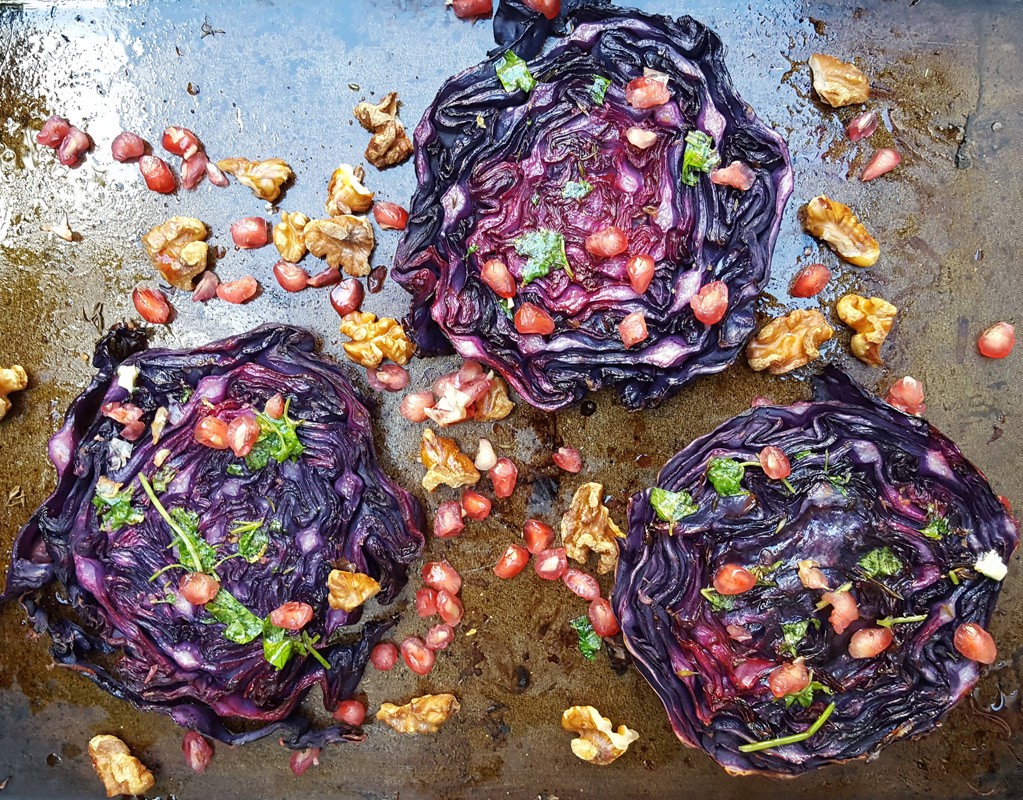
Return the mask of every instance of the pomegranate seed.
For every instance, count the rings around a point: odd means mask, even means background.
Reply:
[[[738,161],[733,161],[726,167],[712,170],[709,175],[711,182],[717,185],[728,186],[744,192],[752,187],[755,180],[755,173],[745,163]]]
[[[246,217],[231,224],[230,229],[233,242],[239,249],[258,249],[268,244],[270,240],[270,231],[268,222],[264,218],[254,217]]]
[[[553,456],[553,460],[556,465],[563,470],[570,473],[575,474],[579,473],[582,468],[582,461],[580,452],[575,447],[562,446]]]
[[[511,496],[517,483],[518,470],[514,463],[508,458],[503,457],[498,459],[495,465],[488,473],[494,489],[495,497],[503,499]]]
[[[125,163],[136,159],[144,155],[146,144],[142,138],[131,132],[125,131],[116,136],[112,143],[111,148],[113,158],[120,163]]]
[[[782,480],[788,478],[791,474],[791,467],[790,462],[787,456],[779,447],[769,446],[762,449],[759,454],[758,459],[767,477],[773,480]]]
[[[626,269],[630,280],[630,285],[637,294],[642,294],[646,292],[652,280],[655,270],[655,263],[652,257],[646,254],[641,254],[630,258],[626,265]]]
[[[379,202],[373,205],[374,218],[381,229],[390,230],[405,230],[407,225],[409,215],[405,209],[395,203],[387,202]]]
[[[732,563],[728,563],[720,567],[714,577],[713,584],[716,591],[723,595],[738,595],[750,590],[756,585],[756,577],[748,570],[739,565]]]
[[[515,280],[505,263],[501,259],[494,258],[486,261],[481,268],[481,280],[501,298],[513,298],[516,294],[516,285]]]
[[[432,392],[425,391],[407,395],[402,401],[399,408],[399,413],[405,418],[411,422],[417,423],[424,422],[427,418],[426,409],[434,407],[435,399]]]
[[[348,278],[335,286],[331,291],[329,296],[331,305],[341,317],[360,309],[364,298],[364,288],[360,281],[354,278]]]
[[[637,311],[629,314],[623,319],[619,325],[619,330],[620,336],[625,347],[628,348],[641,342],[648,338],[648,333],[644,311]]]
[[[402,657],[408,668],[418,675],[426,675],[432,670],[436,657],[434,651],[430,650],[419,637],[408,637],[401,644],[400,649]]]
[[[306,748],[308,749],[293,752],[289,760],[289,765],[291,770],[296,776],[300,776],[306,772],[311,766],[319,764],[318,760],[318,756],[320,752],[320,748]]]
[[[354,727],[360,726],[366,718],[366,708],[364,704],[357,700],[351,699],[340,702],[333,715],[334,719]]]
[[[847,135],[850,141],[855,142],[869,137],[874,133],[878,126],[878,115],[877,111],[868,111],[860,114],[854,117],[849,123],[846,128]]]
[[[602,637],[615,635],[620,631],[620,627],[608,600],[598,597],[591,602],[588,611],[588,615],[595,632]]]
[[[488,472],[496,466],[498,458],[492,444],[487,438],[480,439],[474,465],[480,472]]]
[[[592,601],[600,596],[600,587],[598,581],[592,576],[576,568],[568,568],[563,575],[562,579],[565,584],[574,594],[587,601]]]
[[[216,290],[220,282],[215,273],[208,271],[203,272],[196,285],[192,295],[192,302],[205,302],[216,296]]]
[[[308,285],[312,288],[323,288],[337,284],[341,281],[341,275],[339,269],[328,268],[314,275],[310,276]]]
[[[555,539],[555,533],[552,527],[542,521],[534,519],[529,519],[524,523],[523,530],[523,537],[526,543],[527,550],[533,555],[537,555],[551,547]]]
[[[492,503],[490,499],[470,489],[463,489],[461,500],[461,508],[465,516],[475,521],[481,521],[486,519],[492,511]]]
[[[146,321],[153,324],[167,324],[170,320],[172,313],[172,309],[164,293],[158,289],[139,287],[133,291],[133,303],[140,316]]]
[[[233,419],[227,428],[227,440],[230,447],[235,456],[241,458],[249,454],[261,434],[261,427],[253,414],[249,413],[243,413]]]
[[[859,611],[857,602],[849,591],[837,591],[835,592],[825,592],[822,596],[822,600],[831,604],[832,610],[829,616],[829,622],[832,626],[836,634],[842,635],[851,623],[859,619]]]
[[[60,144],[58,150],[58,162],[65,166],[72,167],[77,166],[83,155],[92,147],[92,140],[86,133],[72,126]]]
[[[768,685],[775,698],[783,698],[789,695],[799,693],[810,684],[810,674],[801,659],[795,662],[780,665],[771,672],[768,678]]]
[[[228,449],[228,424],[215,416],[207,416],[198,421],[194,431],[194,439],[198,443],[213,449],[224,450]]]
[[[712,325],[721,321],[727,310],[729,294],[727,284],[721,281],[714,281],[703,286],[690,300],[690,305],[697,320],[707,325]]]
[[[885,401],[905,413],[913,415],[921,415],[927,410],[924,401],[924,391],[921,382],[910,376],[905,376],[891,386],[885,397]]]
[[[255,297],[259,291],[259,284],[252,276],[246,276],[239,279],[222,283],[218,286],[216,291],[219,298],[233,304],[243,304]]]
[[[978,624],[970,622],[958,626],[954,634],[953,643],[956,650],[966,658],[985,664],[991,664],[997,659],[997,648],[991,635]]]
[[[983,356],[994,359],[1004,358],[1009,355],[1015,344],[1014,326],[1005,322],[999,322],[985,330],[978,339],[978,350]]]
[[[407,371],[397,364],[386,364],[375,369],[367,368],[367,381],[374,390],[379,391],[398,392],[407,387],[410,381],[410,377]]]
[[[428,618],[437,614],[437,590],[430,588],[423,588],[416,591],[414,602],[417,614],[420,618]]]
[[[212,162],[208,162],[206,165],[206,170],[207,176],[211,183],[218,187],[226,187],[229,185],[229,181],[226,175]]]
[[[458,501],[446,501],[440,504],[434,519],[433,533],[436,538],[456,538],[466,527],[462,517],[462,507]]]
[[[202,774],[211,762],[214,752],[210,743],[200,734],[194,731],[189,731],[184,734],[182,742],[182,750],[187,765],[197,774]]]
[[[168,194],[175,190],[175,179],[168,166],[161,158],[149,155],[143,155],[139,160],[139,168],[147,186],[151,190],[159,193]]]
[[[611,258],[625,252],[628,246],[628,240],[626,232],[616,226],[610,226],[588,236],[584,242],[585,249],[592,255],[604,259]]]
[[[893,643],[894,638],[890,629],[882,627],[862,628],[853,634],[849,643],[849,655],[855,659],[863,659],[874,658],[888,648]]]
[[[279,393],[274,393],[267,401],[265,405],[265,413],[273,419],[280,420],[283,416],[286,404],[283,395]]]
[[[277,627],[292,631],[299,631],[312,620],[314,613],[312,606],[303,602],[289,601],[274,609],[269,616],[271,623]]]
[[[445,649],[454,641],[455,633],[454,629],[451,624],[442,623],[432,627],[427,633],[425,639],[425,643],[428,648],[436,652]]]
[[[752,640],[753,636],[751,632],[746,628],[742,626],[733,624],[727,624],[726,629],[730,638],[738,642],[744,642]]]
[[[502,579],[509,579],[520,573],[527,563],[529,558],[529,554],[526,548],[520,545],[514,544],[509,544],[504,553],[495,565],[494,570],[495,575]]]
[[[793,297],[806,298],[815,296],[822,291],[831,279],[832,275],[828,267],[823,264],[815,263],[804,267],[794,278],[789,292]]]
[[[829,589],[827,578],[820,569],[817,562],[810,559],[802,560],[798,563],[798,577],[804,588],[811,589]]]
[[[49,147],[53,149],[57,149],[68,134],[71,129],[70,123],[65,118],[55,115],[51,115],[44,123],[42,128],[35,136],[37,143]]]
[[[171,126],[165,129],[161,141],[162,147],[169,152],[187,160],[196,154],[201,149],[201,143],[198,138],[193,132],[186,128]]]
[[[567,556],[564,548],[553,548],[544,550],[537,554],[533,562],[536,574],[541,578],[547,580],[560,580],[567,569]]]
[[[398,654],[398,649],[393,643],[387,642],[383,642],[374,646],[370,654],[370,661],[375,668],[380,671],[391,671],[397,662]]]
[[[861,174],[860,180],[866,182],[877,178],[893,170],[901,161],[901,157],[897,151],[889,148],[885,148],[877,151],[868,163]]]
[[[452,5],[455,15],[460,18],[471,18],[481,16],[487,16],[491,14],[493,8],[492,4],[493,0],[453,0]]]
[[[525,301],[517,309],[514,316],[514,326],[519,333],[528,334],[549,335],[555,331],[555,321],[546,311],[531,303]]]
[[[181,182],[182,187],[187,190],[191,190],[198,186],[207,174],[208,159],[204,152],[199,152],[183,161],[180,172]]]
[[[309,275],[304,269],[296,264],[282,260],[277,261],[273,268],[273,274],[279,284],[285,291],[293,293],[303,290],[308,286],[309,280]]]
[[[457,594],[460,590],[462,581],[460,575],[447,560],[426,562],[422,570],[422,580],[428,586],[438,591],[445,590],[450,594]]]
[[[633,79],[626,85],[625,94],[626,101],[636,109],[645,109],[665,104],[671,99],[671,95],[665,83],[655,78],[645,76]]]
[[[437,592],[437,604],[438,614],[444,622],[454,626],[459,624],[464,615],[464,608],[462,602],[459,597],[443,589]]]
[[[549,20],[554,20],[560,12],[561,8],[561,0],[523,0],[525,6],[536,12],[541,14]]]
[[[658,138],[656,132],[633,126],[627,129],[625,135],[629,143],[638,149],[644,150],[654,145]]]
[[[220,584],[215,578],[207,574],[198,572],[188,572],[179,579],[178,589],[182,596],[190,603],[194,605],[202,605],[212,600],[220,590]]]

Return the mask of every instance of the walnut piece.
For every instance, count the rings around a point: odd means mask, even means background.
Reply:
[[[380,592],[381,588],[380,584],[370,576],[362,573],[334,569],[329,573],[327,585],[329,593],[328,600],[330,607],[336,610],[352,611]]]
[[[403,125],[397,117],[398,103],[398,94],[392,91],[377,105],[366,102],[359,103],[354,109],[354,116],[366,130],[370,131],[373,135],[365,153],[366,159],[378,169],[382,169],[400,164],[409,158],[413,152],[413,146],[406,133]]]
[[[366,218],[346,214],[325,219],[313,220],[306,224],[304,232],[306,246],[313,255],[325,259],[332,268],[342,267],[346,273],[354,277],[363,277],[370,273],[369,257],[375,245],[373,229]]]
[[[813,78],[813,87],[822,100],[833,107],[838,107],[867,102],[870,95],[869,82],[865,74],[854,65],[825,54],[812,54],[809,60]]]
[[[825,241],[845,260],[855,265],[867,267],[873,265],[877,261],[880,251],[878,243],[868,232],[848,206],[822,195],[810,201],[803,209],[803,226],[810,234]]]
[[[364,170],[360,167],[354,168],[347,164],[341,164],[333,173],[328,186],[328,198],[326,202],[326,210],[328,215],[332,217],[357,213],[363,213],[369,210],[373,203],[374,193],[369,191],[362,183],[365,176]]]
[[[422,480],[422,485],[431,492],[442,484],[455,488],[477,483],[481,477],[472,460],[460,450],[456,442],[452,439],[437,436],[431,428],[425,428],[422,434],[420,458],[427,471]]]
[[[28,380],[27,373],[21,365],[14,365],[9,368],[0,368],[0,421],[6,416],[12,405],[7,396],[11,393],[23,390],[28,386]]]
[[[578,758],[596,765],[608,765],[625,753],[630,744],[639,738],[639,733],[621,724],[617,731],[613,730],[610,720],[604,717],[592,706],[573,706],[564,711],[562,717],[562,728],[567,731],[577,733],[578,737],[571,742],[572,751]]]
[[[834,331],[820,312],[815,309],[807,310],[798,309],[772,320],[759,331],[747,348],[747,358],[752,369],[759,371],[766,369],[773,375],[785,374],[814,360],[820,355],[819,346],[833,337]]]
[[[847,294],[838,301],[836,310],[841,320],[847,325],[856,331],[851,340],[851,348],[854,355],[866,364],[873,366],[881,366],[880,349],[892,328],[898,309],[890,303],[879,297],[866,298],[855,294]]]
[[[400,706],[387,702],[382,704],[376,715],[376,719],[385,723],[401,734],[430,734],[437,733],[440,727],[456,712],[460,709],[460,705],[454,695],[449,693],[432,695],[429,694],[414,698],[408,703]]]
[[[561,520],[561,535],[568,557],[585,565],[591,553],[599,553],[598,572],[603,574],[614,570],[618,557],[617,539],[624,535],[610,517],[609,510],[602,504],[603,486],[599,483],[591,482],[582,485],[577,489],[570,506]]]
[[[369,312],[353,311],[341,318],[340,331],[353,340],[342,345],[349,358],[356,363],[367,368],[376,369],[385,357],[400,365],[406,364],[416,349],[399,322],[392,318],[383,317],[378,320],[375,315]]]
[[[474,415],[474,419],[478,421],[494,421],[506,418],[514,409],[515,405],[510,398],[507,383],[500,377],[491,372],[487,375],[490,382],[490,388],[485,396],[477,403]]]
[[[117,737],[110,735],[98,735],[89,740],[88,751],[94,768],[103,782],[108,797],[142,794],[152,788],[155,782],[155,778],[149,769],[131,754],[126,744]]]
[[[251,188],[255,196],[269,202],[275,201],[280,195],[282,186],[293,174],[291,168],[285,161],[275,158],[255,162],[244,158],[229,158],[217,162],[217,167],[224,172],[234,175],[240,183]]]
[[[274,226],[273,233],[273,242],[281,256],[286,262],[297,263],[305,256],[307,249],[305,241],[304,230],[309,221],[308,217],[300,212],[283,212],[281,221]]]
[[[149,256],[162,277],[173,287],[191,291],[194,278],[206,270],[209,248],[205,241],[208,231],[204,223],[196,218],[175,216],[149,230],[142,238],[142,242]]]

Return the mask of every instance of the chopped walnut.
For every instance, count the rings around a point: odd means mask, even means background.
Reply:
[[[329,573],[327,585],[329,593],[328,601],[331,608],[350,612],[357,608],[380,592],[381,588],[380,584],[370,576],[362,573],[334,569]]]
[[[454,695],[449,693],[426,695],[414,698],[409,703],[400,706],[387,702],[382,704],[376,715],[376,719],[388,725],[401,734],[430,734],[437,733],[440,727],[456,712],[460,709],[460,705]]]
[[[309,221],[308,217],[300,212],[283,212],[281,222],[275,225],[273,231],[273,242],[281,256],[286,262],[297,263],[305,256],[307,249],[305,241],[304,230]]]
[[[364,170],[360,167],[353,169],[349,164],[341,164],[333,173],[328,186],[328,198],[326,202],[326,210],[328,215],[332,217],[357,213],[363,213],[369,210],[373,203],[374,193],[369,191],[362,183],[365,176]]]
[[[428,491],[432,491],[442,484],[455,488],[477,483],[481,477],[472,460],[461,451],[453,439],[437,436],[431,428],[425,428],[422,434],[421,449],[421,461],[428,470],[421,483]]]
[[[621,724],[617,731],[613,730],[610,720],[604,717],[592,706],[573,706],[564,711],[562,717],[562,728],[567,731],[577,733],[578,737],[571,742],[572,751],[578,758],[596,765],[608,765],[625,753],[630,744],[639,738],[639,733]]]
[[[209,248],[205,241],[208,231],[204,223],[195,218],[175,216],[149,230],[142,238],[143,245],[158,271],[172,287],[191,291],[194,278],[206,270]]]
[[[880,251],[878,243],[868,232],[848,206],[822,195],[810,201],[803,209],[803,226],[810,234],[825,241],[844,259],[853,264],[866,267],[872,265],[877,261]]]
[[[377,105],[366,102],[359,103],[354,109],[354,116],[366,130],[370,131],[373,135],[365,153],[367,160],[377,168],[382,169],[400,164],[409,158],[413,152],[413,146],[406,133],[403,125],[397,117],[398,103],[398,94],[392,91]]]
[[[602,574],[612,571],[616,566],[618,555],[616,539],[623,536],[622,532],[610,517],[609,510],[602,504],[603,486],[599,483],[591,482],[582,485],[577,489],[570,506],[561,520],[561,534],[568,557],[585,565],[591,553],[599,553],[598,572]]]
[[[21,365],[14,365],[9,368],[0,368],[0,421],[4,418],[10,409],[12,404],[8,398],[9,393],[24,390],[28,384],[27,373]]]
[[[149,769],[131,754],[126,744],[116,736],[108,735],[97,735],[89,741],[88,750],[93,766],[103,783],[108,797],[124,795],[140,795],[152,788],[155,783],[155,778]]]
[[[252,161],[242,158],[229,158],[217,162],[217,167],[224,172],[234,175],[240,183],[252,189],[255,196],[269,202],[275,201],[280,195],[282,186],[292,175],[292,170],[286,162],[276,158],[259,161]]]
[[[506,418],[514,409],[516,405],[510,400],[507,383],[491,371],[488,376],[490,383],[490,388],[485,396],[477,404],[473,417],[478,421],[494,421]]]
[[[898,308],[879,297],[866,298],[855,294],[847,294],[838,301],[836,310],[841,320],[856,331],[851,340],[851,348],[854,355],[866,364],[873,366],[881,366],[880,349],[892,328]]]
[[[750,366],[757,371],[766,369],[773,375],[785,374],[814,360],[820,355],[819,346],[833,337],[834,331],[817,309],[805,310],[799,309],[772,320],[759,331],[747,348],[747,356]]]
[[[825,54],[812,54],[808,62],[813,76],[813,86],[820,98],[833,107],[839,107],[866,102],[869,98],[870,92],[869,82],[865,74],[854,65]]]
[[[342,317],[339,330],[353,341],[343,344],[345,352],[352,361],[371,370],[377,368],[385,357],[398,364],[403,365],[409,360],[415,349],[398,320],[383,317],[378,320],[374,314],[368,312],[354,311]]]
[[[343,267],[346,273],[354,277],[363,277],[370,273],[369,257],[375,245],[373,229],[366,218],[346,214],[325,219],[313,220],[307,223],[304,230],[305,242],[310,252],[317,257],[324,258],[332,268]]]

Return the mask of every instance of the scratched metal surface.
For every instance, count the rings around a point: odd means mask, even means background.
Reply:
[[[185,798],[384,797],[769,797],[780,791],[793,798],[1021,796],[1019,688],[1021,585],[1014,563],[992,628],[1002,655],[971,699],[925,740],[895,744],[873,763],[840,765],[782,786],[760,779],[729,779],[706,756],[677,744],[655,696],[633,669],[618,675],[604,655],[590,665],[577,654],[566,622],[583,611],[577,599],[527,572],[508,584],[494,578],[489,568],[529,514],[555,521],[582,479],[603,480],[620,523],[627,495],[650,482],[664,459],[764,393],[783,401],[806,396],[805,375],[773,380],[739,364],[725,374],[702,380],[653,413],[627,414],[606,394],[591,417],[574,408],[550,416],[521,407],[489,436],[509,446],[525,477],[514,497],[457,541],[429,543],[429,556],[444,554],[465,574],[463,634],[425,679],[403,670],[368,675],[364,687],[370,706],[430,691],[455,690],[464,709],[437,737],[399,738],[379,724],[369,724],[363,745],[334,747],[301,779],[289,772],[286,753],[272,740],[233,750],[222,745],[205,776],[192,775],[180,757],[180,731],[164,716],[138,713],[76,676],[51,667],[45,641],[30,638],[19,607],[0,610],[0,780],[10,775],[4,797],[99,797],[102,793],[84,750],[89,737],[102,731],[120,734],[158,775],[155,794]],[[155,141],[168,123],[193,127],[212,156],[283,157],[299,176],[279,207],[317,214],[333,167],[359,161],[368,136],[350,118],[355,101],[398,90],[411,129],[444,78],[479,60],[491,44],[489,22],[459,22],[440,0],[351,0],[321,3],[229,2],[0,4],[0,364],[23,363],[32,380],[0,427],[0,569],[17,529],[54,484],[44,445],[70,399],[86,384],[98,310],[105,324],[134,317],[129,290],[154,276],[139,244],[139,234],[175,212],[201,217],[227,252],[215,265],[222,280],[252,273],[263,281],[263,294],[248,306],[198,305],[176,295],[177,320],[153,336],[158,344],[189,346],[276,319],[316,330],[327,353],[341,357],[336,318],[323,291],[286,296],[269,275],[275,251],[234,252],[226,230],[231,219],[267,211],[243,186],[160,196],[145,191],[134,167],[112,162],[108,143],[123,126]],[[798,264],[823,259],[838,276],[822,299],[828,307],[847,289],[883,295],[902,309],[882,368],[870,371],[849,356],[845,331],[825,352],[876,390],[907,372],[925,381],[929,415],[1017,506],[1022,503],[1023,433],[1020,429],[1023,355],[999,362],[981,360],[973,350],[976,332],[997,319],[1015,320],[1021,300],[1018,211],[1023,200],[1023,7],[1017,2],[963,3],[922,0],[836,3],[636,0],[646,10],[692,13],[722,34],[735,82],[746,99],[790,140],[797,184],[779,239],[765,313],[793,304],[785,289]],[[848,181],[871,148],[844,143],[841,125],[852,114],[823,108],[810,97],[806,58],[817,50],[854,58],[870,73],[884,124],[871,146],[897,145],[905,160],[896,173],[868,186]],[[882,259],[870,270],[843,266],[800,231],[795,211],[820,191],[851,204],[882,244]],[[625,758],[603,770],[574,759],[558,723],[563,707],[586,702],[642,733]],[[409,487],[418,487],[417,429],[396,415],[398,397],[374,398],[379,450],[387,466]],[[54,111],[88,130],[99,145],[80,168],[68,171],[31,140],[35,129]],[[367,176],[379,198],[407,202],[415,185],[412,166]],[[586,460],[583,476],[557,475],[548,454],[561,443],[579,446]],[[401,316],[405,295],[392,283],[365,303],[369,311]],[[417,360],[411,369],[416,387],[451,368],[453,361]],[[68,244],[38,229],[66,215],[81,241]],[[389,264],[397,236],[380,235],[374,263]],[[469,449],[485,429],[468,425],[456,433]],[[408,614],[398,635],[424,627]],[[202,38],[205,13],[218,34]]]

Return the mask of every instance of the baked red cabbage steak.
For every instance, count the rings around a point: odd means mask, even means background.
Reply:
[[[338,367],[315,353],[312,334],[290,327],[268,326],[189,351],[146,349],[144,333],[129,327],[116,327],[99,343],[93,363],[99,371],[90,386],[70,406],[63,426],[50,442],[49,453],[58,473],[57,488],[17,536],[5,597],[20,597],[37,631],[49,633],[55,663],[80,671],[110,693],[142,709],[165,712],[179,724],[235,745],[276,733],[292,748],[319,747],[331,742],[364,738],[360,730],[341,723],[315,730],[297,708],[311,686],[320,684],[328,711],[354,693],[373,646],[394,622],[386,609],[405,585],[408,565],[420,555],[424,543],[421,507],[382,472],[375,457],[369,414]],[[195,441],[198,423],[215,418],[228,422],[247,415],[259,421],[259,439],[245,458]],[[335,610],[328,605],[328,576],[333,569],[362,573],[380,583],[371,612]],[[189,603],[179,584],[189,573],[219,578],[220,590],[206,605]],[[286,603],[307,603],[313,615],[299,632],[274,624],[270,613]]]
[[[564,3],[562,15],[552,23],[520,3],[504,1],[495,15],[496,54],[444,83],[415,132],[417,185],[408,226],[396,254],[394,277],[413,296],[408,324],[423,355],[455,351],[499,371],[531,405],[558,409],[601,387],[613,386],[629,408],[653,407],[701,374],[720,372],[735,360],[754,328],[753,304],[769,278],[772,250],[793,178],[783,137],[761,122],[732,86],[719,36],[689,16],[674,19],[594,2]],[[689,302],[707,285],[727,290],[727,311],[709,324],[697,318]],[[629,259],[649,255],[655,264],[652,280],[630,278]],[[749,184],[745,190],[711,180],[712,169],[734,164],[730,181]]]
[[[928,733],[974,687],[983,666],[961,654],[956,631],[971,623],[987,630],[1007,564],[1018,543],[1018,525],[979,471],[966,460],[956,446],[924,420],[907,415],[870,396],[838,370],[830,368],[816,381],[814,402],[753,408],[686,447],[661,469],[655,486],[633,496],[612,599],[626,642],[643,674],[662,700],[675,733],[687,745],[701,748],[731,773],[767,773],[788,778],[824,765],[872,755],[894,740]],[[778,448],[790,462],[791,473],[783,479],[776,453],[761,466],[763,448]]]

